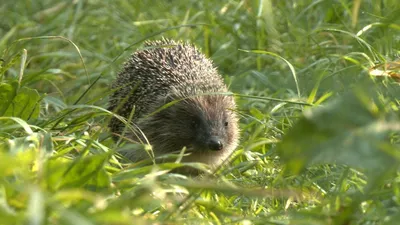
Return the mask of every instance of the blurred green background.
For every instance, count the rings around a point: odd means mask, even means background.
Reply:
[[[400,76],[400,4],[398,0],[274,0],[188,1],[69,0],[15,1],[3,0],[0,5],[0,179],[0,224],[375,224],[396,224],[400,216],[399,195],[399,86],[395,78]],[[142,48],[143,41],[158,39],[162,37],[193,42],[212,60],[237,98],[240,115],[241,137],[240,146],[229,164],[213,179],[187,178],[165,172],[177,165],[148,166],[140,164],[124,164],[118,161],[116,150],[133,146],[117,146],[109,137],[107,126],[110,116],[106,111],[110,85],[124,62],[131,53]]]

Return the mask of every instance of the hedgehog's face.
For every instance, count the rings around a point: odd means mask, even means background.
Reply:
[[[187,146],[188,151],[192,154],[184,159],[184,161],[191,161],[202,162],[210,164],[216,164],[227,157],[237,146],[238,133],[237,118],[234,110],[235,106],[232,96],[212,95],[209,96],[200,96],[183,100],[158,113],[155,116],[153,121],[160,121],[161,123],[152,127],[157,127],[158,133],[151,132],[157,136],[147,136],[154,147],[154,152],[165,152],[178,151]]]
[[[230,148],[230,146],[235,140],[236,120],[235,114],[232,110],[232,104],[226,104],[225,101],[229,99],[225,96],[204,96],[196,98],[196,102],[201,102],[190,116],[191,124],[194,137],[194,142],[192,143],[193,151],[205,151],[214,152],[223,151]]]

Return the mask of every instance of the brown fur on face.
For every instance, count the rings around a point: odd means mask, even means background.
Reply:
[[[147,118],[138,120],[137,124],[142,130],[153,147],[153,150],[156,156],[162,154],[180,151],[183,147],[187,147],[187,151],[192,155],[184,157],[183,162],[201,162],[212,165],[218,165],[230,155],[237,146],[238,133],[237,118],[234,111],[235,105],[232,96],[216,95],[204,95],[182,100],[171,106]],[[217,138],[222,144],[222,149],[216,150],[212,150],[208,145],[210,138]]]

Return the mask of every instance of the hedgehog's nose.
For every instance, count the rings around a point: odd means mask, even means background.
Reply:
[[[223,145],[220,139],[216,136],[212,136],[209,140],[207,145],[209,149],[214,151],[218,151],[223,149]]]

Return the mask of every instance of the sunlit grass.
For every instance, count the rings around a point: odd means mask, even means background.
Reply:
[[[62,2],[51,0],[26,2],[5,0],[0,7],[0,224],[308,224],[396,224],[400,217],[398,175],[399,155],[399,86],[395,78],[399,77],[400,21],[400,5],[397,0],[329,1],[296,0],[290,1],[151,1],[70,1]],[[193,178],[167,172],[181,164],[152,165],[151,160],[128,164],[115,152],[123,148],[144,148],[140,145],[116,143],[111,139],[107,124],[113,113],[106,110],[111,83],[125,59],[147,39],[157,39],[163,37],[191,41],[213,60],[237,99],[239,108],[241,133],[240,145],[228,164],[214,175]]]

